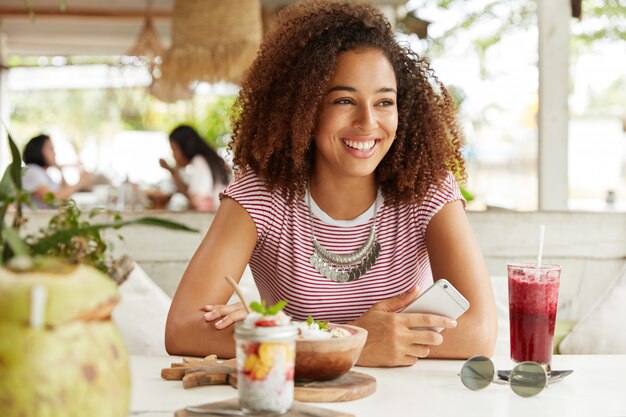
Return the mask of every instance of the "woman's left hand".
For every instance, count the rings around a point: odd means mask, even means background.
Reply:
[[[171,172],[173,171],[173,169],[163,158],[159,159],[159,163],[161,167]]]
[[[217,320],[214,325],[218,329],[223,329],[237,322],[244,320],[248,313],[241,302],[225,305],[206,305],[202,307],[202,310],[207,312],[204,316],[205,321],[210,322]]]

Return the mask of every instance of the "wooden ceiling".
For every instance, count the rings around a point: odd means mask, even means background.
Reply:
[[[147,0],[64,0],[67,5],[66,10],[59,10],[63,0],[0,0],[0,49],[4,57],[9,55],[32,56],[45,55],[49,56],[92,55],[122,55],[132,47],[142,27],[146,12]],[[165,46],[170,44],[170,21],[174,0],[151,0],[151,8],[155,26]],[[265,12],[275,10],[294,0],[260,0]],[[407,0],[369,0],[374,4],[396,6],[405,4]],[[33,20],[26,5],[29,5],[34,15]]]

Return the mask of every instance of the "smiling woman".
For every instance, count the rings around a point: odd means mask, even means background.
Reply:
[[[460,153],[462,138],[456,122],[454,103],[425,60],[399,45],[388,22],[376,8],[361,4],[325,0],[304,2],[285,8],[244,80],[236,106],[232,147],[237,174],[233,183],[223,192],[220,208],[206,236],[186,270],[171,306],[166,331],[166,347],[171,354],[234,356],[233,324],[247,316],[242,304],[225,305],[233,290],[222,279],[226,275],[240,278],[248,262],[262,298],[268,303],[286,300],[285,312],[301,321],[312,315],[318,320],[352,324],[367,329],[368,337],[358,364],[369,366],[394,366],[410,364],[423,357],[467,357],[477,354],[491,355],[495,342],[496,324],[494,300],[485,264],[464,213],[464,202],[454,176],[463,176],[464,166]],[[434,281],[445,276],[472,304],[458,322],[448,317],[416,313],[397,313]],[[443,333],[413,329],[427,327],[443,327]]]

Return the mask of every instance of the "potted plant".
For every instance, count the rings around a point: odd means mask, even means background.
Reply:
[[[22,237],[20,230],[26,221],[21,206],[30,199],[21,186],[21,155],[9,135],[12,160],[0,182],[0,402],[3,416],[118,416],[127,416],[130,397],[130,379],[128,357],[123,341],[111,318],[111,313],[119,298],[116,281],[110,275],[124,275],[115,271],[115,263],[107,259],[107,245],[100,235],[101,230],[135,224],[149,225],[185,231],[194,231],[181,224],[150,217],[124,220],[116,214],[111,222],[99,223],[81,220],[81,211],[72,201],[61,204],[47,226],[34,234]],[[12,224],[5,223],[10,206],[14,207]]]

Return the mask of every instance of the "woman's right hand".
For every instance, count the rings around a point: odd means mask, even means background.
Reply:
[[[396,313],[416,299],[420,290],[416,287],[410,291],[377,303],[351,324],[364,328],[368,331],[366,343],[357,363],[361,366],[406,366],[414,364],[419,358],[427,357],[430,352],[430,346],[440,345],[443,341],[442,335],[432,330],[414,330],[414,328],[424,328],[433,327],[452,328],[456,326],[456,321],[443,316],[415,313]]]
[[[202,307],[202,310],[207,312],[203,315],[206,322],[215,322],[214,325],[217,329],[223,329],[237,322],[244,320],[248,313],[242,303],[238,302],[233,304],[223,305],[206,305]]]

